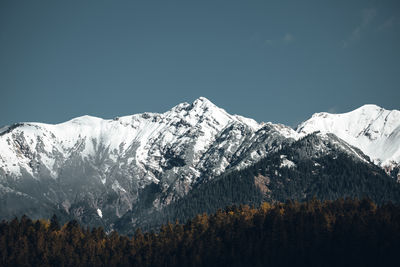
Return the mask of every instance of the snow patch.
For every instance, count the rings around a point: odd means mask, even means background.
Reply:
[[[122,192],[126,193],[126,190],[121,186],[117,180],[116,179],[112,185],[112,189],[116,192],[122,191]]]
[[[282,160],[281,165],[280,163],[280,168],[284,167],[291,168],[296,167],[296,164],[295,163],[291,161],[286,158],[286,155],[280,155],[280,157]]]

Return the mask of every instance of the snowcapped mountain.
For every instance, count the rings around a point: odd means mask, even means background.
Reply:
[[[0,218],[10,218],[24,214],[34,218],[50,218],[54,213],[65,219],[74,218],[87,225],[101,225],[108,229],[123,228],[140,225],[140,218],[152,218],[153,211],[159,211],[181,199],[194,189],[212,181],[221,174],[242,170],[274,155],[275,168],[270,172],[277,177],[265,177],[257,183],[262,184],[271,179],[279,190],[273,195],[277,198],[283,184],[279,169],[285,173],[285,168],[296,169],[301,168],[304,158],[324,170],[321,159],[328,157],[335,158],[338,153],[346,153],[348,160],[374,166],[365,155],[381,166],[400,162],[399,153],[400,142],[399,111],[387,111],[375,106],[368,105],[347,114],[337,114],[319,113],[300,125],[296,131],[282,124],[258,123],[251,119],[229,114],[201,96],[192,103],[182,103],[163,113],[145,113],[106,120],[89,116],[82,116],[60,124],[28,123],[19,123],[0,129]],[[296,161],[290,153],[300,155]],[[290,151],[284,155],[279,151]],[[264,184],[262,188],[267,188],[269,184]],[[399,165],[389,165],[393,168]],[[312,168],[310,174],[314,176]],[[310,134],[316,131],[321,133]]]
[[[292,129],[283,125],[268,123],[258,123],[253,120],[236,115],[231,115],[216,106],[205,98],[201,97],[191,104],[183,103],[162,114],[146,113],[106,120],[89,116],[79,117],[64,123],[54,125],[39,123],[21,123],[3,128],[0,134],[0,181],[2,192],[20,200],[17,211],[3,210],[2,214],[16,215],[20,210],[24,211],[24,205],[32,199],[41,203],[46,203],[64,211],[68,214],[79,218],[91,216],[90,221],[113,221],[132,209],[145,198],[141,193],[153,188],[155,197],[151,201],[151,206],[160,208],[184,195],[196,184],[203,183],[229,169],[240,169],[255,163],[269,152],[277,150],[281,144],[294,141],[298,134]],[[30,216],[37,217],[34,213]]]
[[[195,169],[188,178],[195,178],[199,176],[199,170],[209,169],[210,152],[215,154],[213,150],[224,149],[224,153],[219,160],[217,165],[213,169],[213,173],[221,173],[232,163],[230,159],[239,157],[239,152],[247,151],[249,146],[254,147],[254,143],[260,143],[260,139],[254,140],[255,135],[259,136],[272,131],[284,138],[296,138],[297,134],[290,128],[279,124],[265,123],[259,124],[253,120],[236,115],[231,115],[216,106],[205,98],[201,97],[191,104],[183,103],[162,114],[152,113],[146,113],[106,120],[89,116],[84,116],[76,118],[64,123],[54,125],[39,123],[20,123],[8,127],[4,127],[0,133],[0,167],[8,176],[17,178],[26,173],[37,179],[45,172],[56,180],[60,174],[61,166],[73,157],[78,157],[83,161],[91,162],[96,165],[101,164],[105,172],[116,164],[121,165],[137,166],[137,172],[142,172],[143,178],[147,181],[160,182],[159,175],[163,171],[172,169],[181,165],[189,165]],[[265,151],[257,151],[259,155],[254,154],[247,159],[249,163],[260,158]],[[105,176],[99,180],[104,184],[107,177]],[[247,164],[240,164],[236,161],[236,165],[244,166]],[[217,140],[219,144],[215,147]]]
[[[332,114],[323,112],[314,114],[311,118],[298,126],[297,131],[300,135],[306,135],[316,131],[324,133],[331,133],[342,139],[351,145],[358,148],[366,154],[376,164],[384,168],[389,172],[394,168],[399,166],[400,162],[400,111],[396,110],[387,110],[375,105],[365,105],[355,110],[347,113],[339,114]]]

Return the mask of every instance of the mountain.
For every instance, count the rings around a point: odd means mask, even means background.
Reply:
[[[0,129],[0,212],[2,220],[25,214],[33,218],[48,218],[55,214],[63,220],[76,219],[86,225],[101,225],[108,230],[115,229],[129,233],[134,227],[154,225],[167,219],[185,218],[195,211],[208,211],[211,207],[222,208],[226,205],[243,203],[256,204],[261,200],[280,201],[290,198],[304,200],[316,195],[327,199],[343,196],[362,196],[362,187],[350,186],[359,183],[366,187],[377,187],[367,191],[377,202],[388,200],[398,201],[397,184],[379,168],[390,162],[391,172],[398,171],[398,159],[399,141],[396,112],[384,111],[385,116],[371,111],[360,112],[356,110],[348,116],[331,114],[315,115],[295,130],[282,124],[258,123],[251,119],[229,114],[205,98],[201,97],[192,103],[183,103],[162,114],[146,113],[116,118],[109,120],[88,116],[79,117],[61,124],[19,123]],[[360,129],[368,129],[359,143],[340,134],[345,132],[356,133]],[[385,144],[392,152],[373,154],[372,145]],[[192,210],[184,215],[183,206]],[[331,118],[331,123],[324,122],[325,117]],[[389,191],[387,197],[381,195]],[[341,122],[343,116],[347,122]]]
[[[3,218],[8,218],[25,213],[32,217],[48,217],[57,210],[60,216],[78,218],[82,223],[103,225],[109,227],[124,214],[133,210],[151,208],[160,209],[186,194],[197,184],[205,182],[229,169],[241,169],[256,162],[272,151],[279,149],[280,144],[293,142],[297,136],[296,132],[290,128],[279,124],[265,123],[259,124],[253,120],[236,115],[231,115],[216,106],[205,98],[201,97],[191,104],[183,103],[162,114],[146,113],[106,120],[88,116],[79,117],[67,122],[54,125],[39,123],[21,123],[3,128],[0,134],[0,210]]]
[[[324,112],[315,114],[308,120],[300,124],[297,128],[297,132],[302,135],[306,135],[316,131],[334,134],[351,145],[357,147],[370,157],[372,161],[383,168],[388,172],[400,179],[400,174],[398,171],[400,164],[400,111],[396,110],[387,110],[375,105],[365,105],[355,110],[347,113],[339,114],[332,114]]]
[[[135,215],[138,221],[132,224],[132,214],[127,214],[120,220],[117,228],[125,232],[131,231],[138,225],[153,229],[170,221],[186,222],[197,215],[205,213],[212,214],[225,207],[234,205],[238,206],[243,204],[259,206],[263,201],[272,202],[286,202],[287,200],[308,201],[315,197],[321,200],[335,200],[339,198],[355,198],[362,199],[367,197],[380,205],[389,201],[400,203],[400,183],[386,174],[384,170],[370,161],[368,157],[359,150],[332,134],[324,134],[319,132],[307,135],[289,144],[284,145],[280,150],[267,154],[264,158],[252,165],[241,170],[229,171],[215,178],[209,182],[194,187],[188,194],[159,211]]]

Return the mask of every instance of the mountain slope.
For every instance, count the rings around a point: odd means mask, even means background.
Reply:
[[[21,123],[3,129],[0,135],[0,184],[7,189],[2,191],[4,202],[3,207],[7,206],[9,194],[19,194],[20,203],[25,203],[31,199],[52,207],[41,212],[40,217],[59,208],[68,215],[89,224],[102,224],[110,227],[119,218],[129,211],[141,209],[159,209],[188,193],[194,185],[207,181],[229,169],[241,169],[256,162],[270,152],[279,149],[280,144],[293,142],[297,136],[296,132],[289,127],[268,123],[259,124],[253,120],[236,115],[231,115],[216,106],[208,100],[201,97],[191,104],[183,103],[162,114],[146,113],[106,120],[88,116],[80,117],[64,123],[53,125],[38,123]],[[2,209],[2,217],[10,217],[24,213],[23,204],[20,204],[21,209],[14,212],[7,208]]]
[[[290,198],[304,200],[316,195],[321,198],[331,199],[342,196],[362,196],[363,190],[378,202],[389,200],[397,201],[400,196],[396,183],[385,174],[368,157],[381,166],[390,166],[392,172],[398,170],[399,132],[397,111],[388,112],[375,106],[365,106],[348,114],[317,114],[294,130],[281,124],[258,123],[251,119],[229,114],[202,96],[191,104],[183,103],[162,114],[146,113],[106,120],[86,115],[57,125],[38,123],[20,123],[0,129],[0,219],[7,219],[25,214],[33,218],[49,218],[55,213],[62,219],[76,219],[87,225],[102,225],[108,230],[117,229],[129,232],[133,227],[154,225],[166,218],[172,219],[199,211],[208,205],[214,208],[224,208],[220,205],[258,202],[262,199],[280,201]],[[189,213],[180,208],[184,207],[191,207]]]
[[[367,197],[380,204],[390,201],[400,203],[400,185],[380,168],[368,160],[368,157],[356,148],[349,147],[347,143],[332,134],[313,133],[289,144],[285,144],[280,150],[271,153],[256,163],[244,169],[229,171],[207,183],[195,187],[185,196],[160,211],[138,214],[128,214],[119,220],[117,228],[124,232],[130,232],[138,226],[144,226],[148,229],[155,228],[170,221],[176,221],[185,222],[198,214],[207,213],[209,214],[227,206],[245,204],[258,206],[262,201],[275,202],[284,202],[288,200],[307,201],[315,197],[321,200],[333,200],[347,197],[360,199]],[[132,220],[133,216],[138,220]]]
[[[389,171],[399,166],[400,162],[400,111],[396,110],[387,110],[375,105],[365,105],[355,110],[347,113],[339,114],[319,113],[314,114],[311,118],[298,126],[297,131],[299,134],[304,135],[317,131],[334,134],[348,143],[362,150],[365,154],[369,156],[373,162]]]

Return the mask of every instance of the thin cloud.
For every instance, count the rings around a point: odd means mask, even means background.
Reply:
[[[363,9],[362,12],[363,19],[362,26],[367,26],[376,16],[377,12],[375,8],[370,8],[368,9]]]
[[[271,46],[277,44],[277,45],[282,44],[288,44],[294,42],[295,38],[293,34],[290,33],[286,33],[282,38],[276,39],[267,39],[264,41],[264,45]]]
[[[290,33],[286,33],[284,37],[283,36],[283,40],[285,43],[289,43],[294,41],[294,36]]]
[[[383,31],[389,29],[393,27],[395,23],[395,17],[391,17],[387,19],[376,29],[379,31]]]
[[[373,21],[377,14],[377,12],[375,8],[367,8],[369,9],[364,9],[361,11],[362,15],[362,18],[360,22],[352,31],[350,35],[347,39],[342,41],[342,47],[345,48],[349,46],[350,44],[360,40],[362,35],[369,26],[372,21]]]
[[[268,39],[264,41],[264,44],[267,45],[272,45],[274,43],[273,40]]]

